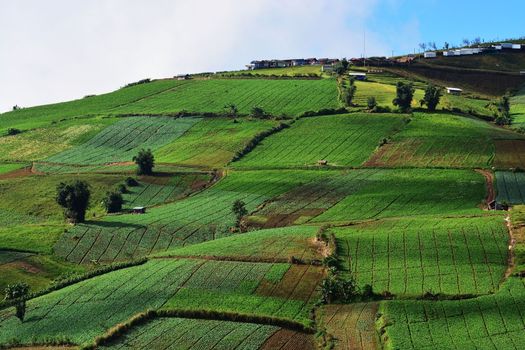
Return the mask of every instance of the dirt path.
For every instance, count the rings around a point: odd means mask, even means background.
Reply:
[[[11,171],[6,173],[0,174],[0,180],[11,179],[28,176],[32,174],[31,168],[29,167],[25,167],[23,168]]]
[[[485,200],[486,202],[486,206],[495,199],[494,180],[494,175],[491,171],[483,169],[476,169],[475,171],[484,176],[486,184],[487,192],[487,196]]]

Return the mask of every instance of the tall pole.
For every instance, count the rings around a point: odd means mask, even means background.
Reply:
[[[363,34],[363,60],[364,66],[366,69],[366,29]]]

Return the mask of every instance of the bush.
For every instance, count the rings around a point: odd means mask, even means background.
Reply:
[[[124,194],[128,192],[128,190],[125,184],[120,184],[118,185],[117,186],[116,192],[117,191],[119,193]]]
[[[107,212],[108,213],[114,213],[119,212],[122,210],[122,206],[124,202],[123,198],[121,193],[117,192],[107,192],[105,197],[102,202],[103,205]]]
[[[406,112],[410,111],[413,97],[415,90],[412,83],[406,84],[402,82],[398,82],[396,86],[396,97],[393,101],[394,106],[398,106],[401,112]]]
[[[29,286],[23,282],[19,282],[19,283],[8,285],[5,290],[5,300],[11,300],[15,301],[16,316],[19,320],[23,322],[25,317],[26,309],[26,303],[25,299],[29,293]]]
[[[354,278],[352,277],[345,279],[338,275],[335,271],[335,269],[331,268],[327,277],[323,280],[321,284],[322,298],[322,302],[330,304],[335,302],[346,303],[353,301],[358,295],[357,285]]]
[[[251,115],[256,118],[263,119],[267,118],[268,116],[268,115],[264,110],[263,108],[257,106],[253,106],[251,110]]]
[[[12,136],[12,135],[16,135],[21,133],[21,130],[20,130],[16,128],[9,128],[7,131],[7,135]]]
[[[436,108],[440,101],[441,95],[442,97],[442,93],[441,89],[432,85],[428,85],[425,90],[425,94],[423,99],[420,102],[422,106],[426,104],[430,112],[431,111],[435,111]]]
[[[131,177],[128,177],[127,179],[126,177],[125,184],[130,187],[134,187],[139,186],[139,182],[135,179]]]
[[[377,107],[377,102],[375,97],[373,96],[369,96],[367,99],[367,106],[369,111],[375,111],[375,110]]]

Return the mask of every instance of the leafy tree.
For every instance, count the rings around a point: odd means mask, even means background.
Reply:
[[[22,108],[20,106],[16,105],[15,104],[12,108],[13,111],[19,110]]]
[[[145,149],[141,149],[138,154],[138,155],[133,157],[132,160],[136,163],[138,167],[137,170],[137,174],[140,175],[152,175],[153,173],[154,161],[154,157],[150,149],[146,150]]]
[[[401,112],[406,112],[410,110],[413,97],[415,91],[412,83],[406,84],[402,82],[398,82],[396,86],[396,97],[393,101],[394,106],[398,106]]]
[[[428,85],[425,90],[425,94],[423,99],[420,101],[422,106],[423,105],[427,105],[429,111],[435,111],[436,108],[440,101],[441,95],[442,97],[442,93],[441,89],[433,85]]]
[[[349,62],[346,58],[343,58],[341,62],[341,64],[344,70],[346,71],[348,68],[350,63]]]
[[[267,117],[267,115],[263,108],[258,106],[254,106],[251,110],[251,115],[255,118],[263,119]]]
[[[510,111],[510,98],[508,95],[504,95],[499,101],[497,104],[498,115],[497,116],[495,122],[498,125],[510,125],[512,120],[511,118]]]
[[[450,44],[447,42],[445,42],[443,47],[446,51],[447,50],[450,48]]]
[[[86,211],[89,206],[90,194],[89,184],[84,181],[78,180],[71,183],[60,183],[57,187],[56,202],[64,208],[64,215],[71,223],[79,223],[85,221],[85,215]]]
[[[232,211],[236,217],[236,227],[239,227],[241,222],[242,217],[248,214],[244,201],[238,199],[234,202],[232,207]]]
[[[419,47],[422,51],[426,51],[427,44],[425,43],[421,43],[420,42]]]
[[[351,78],[347,86],[344,82],[344,80],[341,84],[340,89],[340,99],[343,104],[347,107],[348,107],[352,106],[352,102],[355,95],[356,89],[355,80]]]
[[[462,40],[463,45],[466,46],[470,46],[470,40],[465,38],[465,39]]]
[[[114,213],[119,212],[122,210],[122,206],[124,202],[123,198],[121,193],[117,192],[107,192],[105,197],[102,201],[102,203],[108,214],[109,213]]]
[[[25,299],[29,293],[29,287],[25,282],[20,282],[10,285],[8,285],[5,290],[5,300],[18,300],[15,305],[16,313],[16,317],[23,323],[26,311],[26,303]]]
[[[336,302],[343,303],[347,303],[352,301],[358,295],[358,291],[357,284],[354,278],[352,277],[346,279],[341,277],[336,271],[335,268],[330,268],[328,275],[322,282],[321,284],[322,302],[329,304]]]
[[[369,111],[375,111],[377,107],[377,102],[375,97],[373,96],[369,96],[367,99],[367,106]]]
[[[130,187],[135,187],[139,185],[138,181],[135,179],[131,177],[128,177],[127,179],[126,177],[125,184]]]
[[[343,75],[346,70],[342,62],[337,62],[333,67],[333,71],[338,75]]]
[[[227,116],[233,118],[237,118],[238,114],[238,109],[236,105],[234,104],[228,104],[224,106],[225,112]]]

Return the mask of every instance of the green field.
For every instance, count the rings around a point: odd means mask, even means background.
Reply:
[[[19,110],[1,114],[0,119],[0,133],[9,128],[15,128],[26,130],[45,127],[70,119],[74,119],[81,122],[83,116],[101,115],[109,113],[120,107],[171,89],[180,85],[180,81],[167,79],[154,81],[150,83],[123,88],[113,92],[105,94],[62,103],[52,104],[28,108],[23,108]]]
[[[525,127],[525,87],[514,96],[510,100],[512,121],[512,126],[519,129],[520,128]]]
[[[141,148],[155,150],[171,142],[179,137],[201,119],[190,118],[144,117],[127,117],[106,128],[87,142],[81,145],[48,158],[45,160],[51,163],[66,164],[78,164],[82,165],[112,163],[123,162],[130,162]]]
[[[155,153],[156,159],[160,162],[174,163],[191,166],[199,166],[218,167],[226,165],[234,156],[236,152],[240,150],[256,135],[277,125],[274,121],[241,118],[235,122],[230,119],[222,118],[213,118],[209,119],[205,119],[191,127],[183,136],[168,144],[162,147]]]
[[[273,171],[267,171],[262,177],[260,172],[234,172],[207,190],[183,200],[150,209],[143,215],[128,214],[107,217],[103,220],[91,221],[76,226],[68,231],[55,246],[55,254],[74,262],[88,262],[92,260],[109,261],[126,259],[172,248],[201,242],[230,235],[229,229],[235,222],[231,209],[233,202],[238,199],[245,201],[249,211],[255,210],[257,206],[295,186],[309,177],[318,176],[317,174]]]
[[[263,140],[256,149],[249,153],[239,161],[234,163],[234,167],[243,168],[274,167],[294,167],[315,166],[319,160],[327,160],[329,165],[340,166],[357,166],[364,162],[378,145],[380,140],[401,129],[404,125],[404,116],[387,114],[350,114],[344,115],[313,117],[300,119],[289,128],[275,134]]]
[[[489,124],[473,118],[462,117],[449,114],[437,114],[415,113],[407,127],[397,134],[368,161],[371,166],[386,166],[397,167],[401,166],[470,168],[479,167],[485,168],[491,165],[495,152],[494,138],[515,138],[515,135],[503,130],[490,126]]]
[[[209,112],[222,113],[226,104],[235,104],[241,114],[249,114],[253,106],[262,107],[265,111],[274,115],[283,115],[296,116],[308,111],[315,111],[325,108],[338,108],[336,81],[332,79],[312,80],[276,80],[254,79],[213,79],[209,80],[193,80],[182,82],[176,88],[113,110],[110,113],[132,113],[151,114],[174,113],[184,111],[198,113]]]
[[[292,77],[295,75],[315,75],[319,76],[322,74],[320,65],[308,65],[306,66],[299,66],[280,68],[271,68],[265,69],[247,70],[237,71],[224,73],[224,75],[229,76],[256,75],[271,76],[283,76]]]
[[[342,228],[333,229],[341,249],[341,263],[345,271],[352,274],[361,285],[370,284],[378,292],[388,291],[393,294],[414,297],[429,292],[451,295],[462,294],[483,294],[496,291],[506,269],[508,234],[501,216],[488,217],[460,218],[432,218],[394,219],[373,222]]]
[[[397,349],[521,349],[525,339],[525,320],[523,310],[525,310],[525,287],[523,279],[515,278],[510,278],[495,295],[485,296],[472,299],[456,301],[416,301],[412,300],[384,302],[380,310],[386,323],[386,336],[388,348]]]
[[[521,172],[512,172],[498,171],[496,173],[497,196],[497,200],[502,203],[515,204],[525,204],[525,173]]]
[[[28,166],[27,165],[19,163],[2,163],[4,164],[0,164],[0,175],[6,173],[12,172],[12,171],[20,169],[26,166]]]
[[[299,289],[281,290],[285,293],[267,293],[271,286],[280,286],[281,279],[288,283],[287,276],[290,266],[286,264],[274,264],[206,261],[202,260],[151,260],[145,264],[108,273],[76,284],[37,298],[28,302],[28,316],[26,322],[20,324],[13,314],[12,307],[0,311],[0,344],[5,344],[16,338],[21,344],[41,340],[46,337],[55,338],[63,336],[78,344],[91,341],[96,336],[117,323],[126,321],[132,316],[149,308],[174,307],[183,305],[183,309],[207,309],[211,307],[217,310],[232,311],[287,317],[301,321],[307,320],[308,305],[312,291],[315,282],[309,274],[294,283],[304,283],[309,290],[299,293]]]
[[[156,349],[160,348],[167,349],[210,349],[219,350],[242,349],[259,349],[265,344],[271,344],[284,350],[295,349],[299,346],[303,349],[313,349],[313,342],[310,336],[297,332],[289,331],[278,327],[251,323],[243,323],[227,321],[203,320],[175,318],[161,318],[149,322],[145,325],[134,329],[116,342],[109,345],[101,347],[101,349]]]

